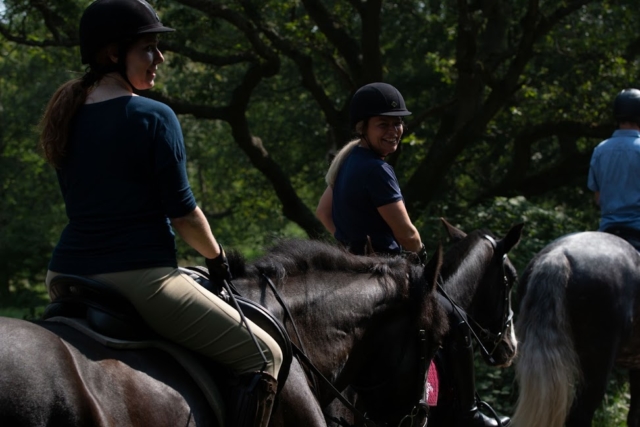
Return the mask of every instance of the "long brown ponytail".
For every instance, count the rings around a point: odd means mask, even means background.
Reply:
[[[96,76],[91,73],[87,73],[84,77],[75,79],[67,82],[58,88],[49,101],[40,122],[40,136],[39,147],[48,163],[56,168],[60,168],[65,157],[68,140],[71,121],[76,114],[80,106],[85,103],[89,89],[97,81]]]

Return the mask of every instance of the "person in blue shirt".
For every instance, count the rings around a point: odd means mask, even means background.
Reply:
[[[49,101],[41,122],[40,146],[46,159],[55,169],[65,204],[68,222],[53,252],[46,279],[47,287],[58,274],[78,275],[107,284],[130,301],[150,327],[160,335],[226,366],[237,375],[238,383],[231,391],[228,426],[267,426],[277,384],[276,380],[283,358],[281,348],[265,331],[247,320],[260,348],[255,343],[237,311],[217,296],[206,290],[178,268],[174,231],[204,257],[212,280],[217,282],[231,279],[227,260],[193,194],[187,177],[185,148],[180,124],[174,112],[165,104],[136,95],[133,90],[146,90],[154,87],[157,70],[165,59],[158,49],[158,34],[175,31],[162,24],[153,8],[145,0],[97,0],[86,8],[81,18],[79,31],[82,62],[88,66],[83,76],[63,84]]]
[[[628,88],[621,91],[614,100],[613,107],[613,114],[617,124],[617,128],[611,137],[597,145],[592,154],[588,178],[588,188],[594,192],[595,203],[599,206],[601,214],[599,230],[616,234],[630,242],[636,249],[640,250],[640,90],[633,88]]]
[[[426,263],[427,253],[418,231],[408,215],[394,169],[383,160],[396,150],[404,132],[403,117],[410,115],[402,95],[395,87],[386,83],[377,82],[363,86],[355,92],[350,104],[350,120],[357,137],[348,143],[336,154],[326,175],[327,187],[320,199],[316,211],[316,216],[330,233],[350,252],[360,255],[384,254],[389,255],[405,255],[410,254],[422,264]],[[436,359],[439,373],[447,377],[453,386],[455,401],[454,427],[508,427],[510,419],[504,416],[487,417],[478,409],[475,388],[473,350],[469,328],[465,320],[445,297],[439,294],[439,302],[448,314],[450,328],[440,353],[441,359],[445,361],[446,367]]]

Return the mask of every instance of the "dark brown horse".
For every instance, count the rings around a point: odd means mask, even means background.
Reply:
[[[387,372],[404,383],[404,389],[395,396],[390,411],[377,411],[371,418],[377,423],[398,423],[399,419],[410,413],[424,393],[424,376],[420,378],[425,362],[432,358],[446,330],[446,319],[436,301],[434,281],[438,270],[437,256],[427,268],[418,267],[401,258],[378,259],[353,256],[331,245],[310,241],[289,241],[272,248],[266,256],[252,264],[233,263],[234,284],[241,294],[267,307],[286,326],[295,343],[304,347],[311,362],[338,390],[377,374],[381,369],[371,361],[385,355],[395,355],[401,348],[404,370]],[[87,425],[140,426],[217,426],[216,415],[190,375],[168,355],[157,349],[135,350],[118,350],[105,347],[64,324],[0,318],[0,426],[83,426]],[[308,372],[308,367],[294,358],[287,382],[278,397],[272,418],[271,426],[325,426],[322,410],[333,398],[328,386]],[[287,304],[294,320],[285,319],[285,310],[276,300],[266,280],[272,281]],[[298,343],[292,327],[294,321],[302,341]],[[381,399],[390,396],[387,390],[380,390]],[[383,331],[388,340],[381,342],[378,333]]]
[[[484,229],[476,230],[467,234],[444,220],[442,221],[453,243],[444,255],[439,280],[443,292],[468,314],[470,326],[479,340],[476,346],[481,348],[480,352],[487,363],[492,366],[509,366],[516,355],[517,343],[513,325],[513,313],[511,307],[511,291],[518,274],[506,255],[520,241],[523,224],[513,226],[504,237],[499,238],[490,231]],[[451,401],[451,385],[441,381],[437,406],[431,408],[428,426],[453,426],[452,416],[455,409]],[[349,396],[370,411],[385,410],[390,403],[379,400],[379,392],[370,382],[368,387],[355,383],[348,392]],[[351,415],[338,403],[333,403],[329,419],[333,421],[332,427],[340,425],[341,418],[352,425],[355,421]],[[401,375],[383,385],[391,394],[400,392],[404,386]],[[389,340],[388,336],[378,338],[382,341]]]

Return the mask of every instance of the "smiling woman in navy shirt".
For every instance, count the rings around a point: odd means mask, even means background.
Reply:
[[[403,134],[403,117],[411,114],[406,108],[402,95],[392,86],[385,83],[372,83],[361,88],[355,93],[350,105],[351,123],[359,137],[345,146],[334,160],[328,173],[328,186],[321,198],[316,213],[319,219],[332,234],[353,253],[364,254],[370,241],[373,252],[399,254],[404,250],[419,253],[426,253],[418,232],[408,216],[394,170],[384,159],[396,150]]]

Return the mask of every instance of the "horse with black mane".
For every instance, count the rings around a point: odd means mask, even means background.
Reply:
[[[278,395],[270,425],[326,426],[322,410],[334,397],[330,386],[321,380],[320,374],[338,390],[375,376],[379,369],[375,363],[402,348],[403,369],[394,371],[394,380],[402,381],[404,387],[392,395],[388,390],[380,390],[378,397],[389,404],[367,415],[373,423],[397,425],[403,417],[424,418],[414,414],[424,393],[426,366],[435,353],[447,328],[446,318],[436,300],[434,289],[440,258],[439,252],[424,269],[401,258],[374,258],[354,256],[334,246],[314,241],[288,241],[275,246],[261,259],[247,266],[239,260],[231,260],[234,276],[233,285],[239,293],[269,310],[292,337],[293,343],[304,349],[307,359],[293,359],[284,386]],[[195,369],[193,363],[176,363],[175,352],[165,352],[171,345],[154,337],[139,341],[109,339],[88,331],[87,321],[55,316],[49,320],[32,322],[0,317],[0,425],[23,426],[140,425],[167,426],[219,426],[223,406],[216,406],[203,390],[202,375],[217,373],[207,362]],[[88,284],[77,282],[67,289],[72,293]],[[104,308],[90,303],[88,313]],[[279,303],[273,287],[286,305]],[[127,302],[108,295],[122,305]],[[381,332],[388,339],[380,342]]]
[[[516,334],[521,343],[520,355],[516,362],[516,378],[519,384],[519,397],[513,421],[516,427],[587,427],[591,425],[594,415],[606,392],[608,379],[615,365],[629,370],[631,400],[627,421],[628,426],[640,427],[640,326],[640,257],[636,249],[620,237],[604,232],[580,232],[563,236],[546,246],[531,260],[523,274],[519,289],[520,309],[516,324]]]
[[[508,367],[516,356],[517,344],[512,321],[511,292],[518,274],[506,255],[520,241],[523,224],[514,225],[502,239],[488,230],[481,229],[466,233],[442,219],[443,224],[452,242],[451,247],[445,252],[438,280],[441,292],[458,308],[465,312],[468,321],[466,326],[477,340],[478,346],[485,362],[491,366]],[[391,369],[382,370],[377,378],[362,383],[354,382],[346,394],[370,413],[385,409],[390,403],[380,400],[379,391],[381,387],[392,393],[402,391],[404,376],[393,378],[387,376]],[[437,403],[430,408],[428,426],[452,426],[456,407],[452,390],[456,385],[447,380],[448,376],[439,372]],[[353,416],[337,401],[332,406],[328,416],[332,426],[355,423]],[[395,355],[378,362],[392,364],[399,356]],[[438,365],[446,370],[446,361],[438,357]],[[391,339],[389,335],[381,335],[378,339],[382,342]],[[462,353],[450,357],[461,357]]]

